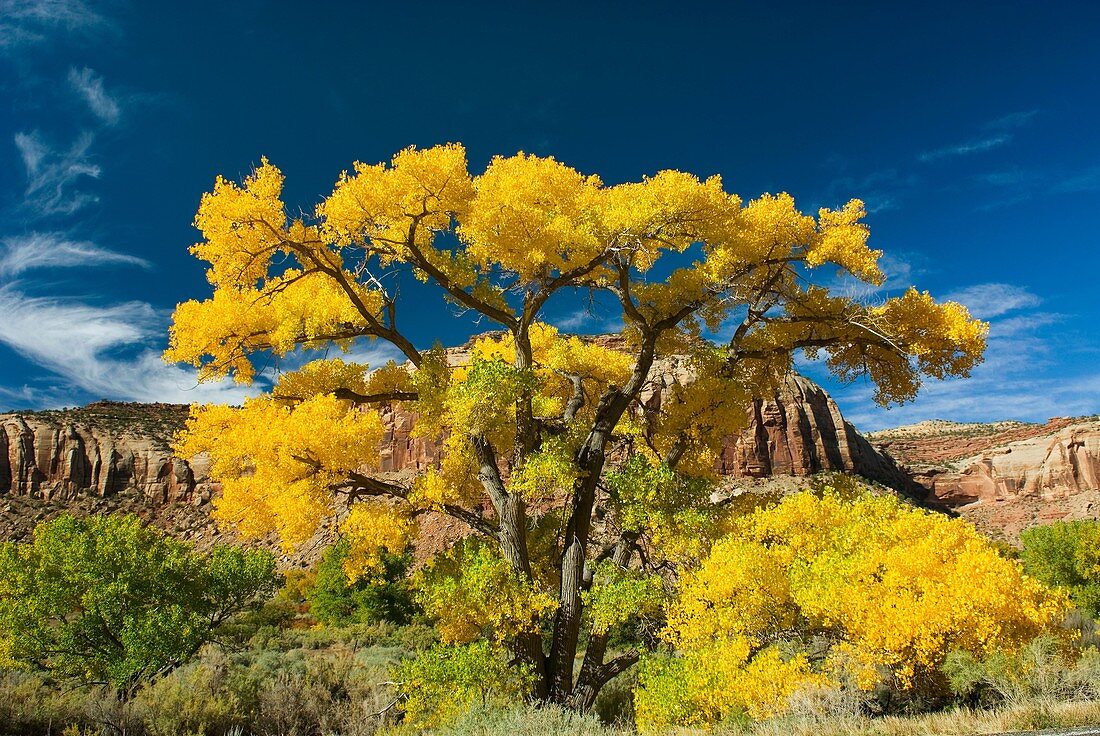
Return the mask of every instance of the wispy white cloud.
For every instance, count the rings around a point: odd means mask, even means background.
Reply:
[[[87,192],[75,191],[77,185],[85,178],[98,178],[101,174],[101,168],[91,161],[89,150],[95,137],[86,131],[78,137],[71,147],[66,150],[57,149],[46,143],[37,131],[28,133],[20,132],[13,137],[23,163],[28,183],[25,192],[24,207],[37,217],[72,214],[89,204],[97,201],[97,197]]]
[[[10,51],[22,46],[46,41],[51,32],[88,33],[111,27],[108,20],[83,0],[0,0],[0,51]]]
[[[163,317],[147,303],[131,302],[102,306],[54,297],[30,297],[9,285],[0,288],[0,341],[30,361],[61,378],[70,385],[97,396],[122,400],[145,401],[238,403],[252,391],[226,382],[198,384],[193,370],[164,364],[151,344],[164,334]]]
[[[92,69],[85,67],[79,70],[74,67],[69,70],[68,80],[70,84],[86,103],[90,109],[100,120],[109,125],[113,125],[118,122],[121,112],[120,107],[116,99],[106,92],[102,77],[96,74]]]
[[[1026,183],[1033,177],[1026,172],[1018,167],[976,175],[973,180],[978,183],[995,187],[1011,187]]]
[[[1024,358],[1014,360],[1006,367],[993,355],[970,378],[941,381],[926,381],[917,400],[910,404],[882,409],[872,404],[870,391],[859,385],[840,392],[839,402],[845,417],[863,431],[873,431],[933,419],[986,422],[1010,419],[1040,422],[1055,416],[1082,416],[1100,413],[1100,371],[1073,377],[1045,377],[1040,367]]]
[[[1029,125],[1039,113],[1038,109],[1010,113],[990,121],[982,127],[987,130],[1011,130]]]
[[[971,286],[951,293],[945,298],[952,301],[956,301],[968,307],[972,314],[984,320],[1000,316],[1009,312],[1038,306],[1041,302],[1040,298],[1023,287],[1005,283],[988,283]]]
[[[1061,323],[1068,319],[1067,315],[1051,312],[1029,312],[1024,314],[995,321],[991,325],[991,332],[994,338],[1006,338],[1031,333],[1042,328]]]
[[[390,343],[380,340],[361,339],[358,344],[354,344],[346,355],[337,349],[331,349],[322,354],[314,351],[306,351],[301,354],[304,362],[324,357],[340,358],[346,362],[365,364],[373,369],[382,367],[391,360],[399,364],[405,362],[406,358],[402,352]]]
[[[1007,133],[998,134],[975,139],[959,144],[944,147],[921,153],[917,158],[922,162],[931,162],[943,159],[987,151],[1001,146],[1011,141],[1013,136]]]
[[[1038,110],[1010,113],[995,119],[981,126],[988,134],[958,144],[950,145],[924,152],[918,155],[918,160],[925,163],[988,151],[1002,146],[1012,141],[1016,130],[1030,124],[1037,114]]]
[[[616,333],[623,329],[623,323],[620,316],[601,315],[592,310],[586,309],[581,309],[562,316],[548,318],[548,322],[561,331],[566,333],[589,334]]]
[[[799,370],[831,387],[846,418],[865,432],[931,419],[963,421],[990,421],[1008,419],[1043,421],[1053,416],[1077,416],[1100,412],[1100,369],[1078,371],[1067,376],[1058,368],[1068,351],[1085,355],[1092,348],[1061,332],[1053,333],[1049,326],[1069,319],[1066,315],[1036,310],[1042,299],[1024,288],[1007,284],[982,284],[962,289],[948,296],[967,304],[978,315],[991,321],[985,359],[967,379],[926,380],[915,402],[886,409],[876,406],[872,400],[873,386],[863,381],[847,386],[837,386],[820,361],[797,361]],[[1083,366],[1098,365],[1095,356],[1078,362]]]
[[[72,241],[63,233],[44,233],[35,232],[25,235],[0,239],[0,277],[13,277],[35,269],[51,268],[84,268],[92,266],[119,264],[150,268],[150,263],[144,259],[100,247],[89,241]]]
[[[1054,184],[1052,188],[1054,193],[1070,194],[1096,191],[1100,190],[1100,166],[1094,166],[1086,170],[1063,178]]]

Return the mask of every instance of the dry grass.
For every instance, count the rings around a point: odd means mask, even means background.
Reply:
[[[871,718],[865,716],[831,717],[823,719],[805,718],[789,718],[777,719],[756,724],[745,731],[735,732],[749,736],[967,736],[975,734],[993,734],[1041,729],[1096,725],[1100,724],[1100,701],[1048,702],[1038,701],[1025,706],[1017,706],[993,710],[974,710],[963,708],[943,712],[911,717],[895,716]]]

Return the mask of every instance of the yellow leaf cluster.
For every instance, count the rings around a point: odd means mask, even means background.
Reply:
[[[223,406],[194,407],[176,448],[184,458],[203,452],[210,454],[212,475],[223,483],[223,494],[216,502],[215,517],[233,525],[245,536],[256,536],[277,530],[285,547],[291,548],[311,537],[323,517],[331,512],[332,486],[364,466],[376,466],[383,427],[377,412],[353,410],[330,394],[320,394],[290,406],[269,397],[250,399],[240,409]]]
[[[398,554],[414,541],[416,527],[414,520],[401,509],[379,503],[363,503],[354,505],[340,526],[340,532],[350,543],[343,565],[350,582],[383,570],[380,554],[383,550]]]
[[[211,264],[207,274],[209,282],[217,288],[248,289],[267,277],[271,254],[281,247],[287,223],[285,208],[280,198],[284,179],[283,174],[264,157],[260,166],[240,186],[219,176],[212,191],[203,195],[193,225],[202,232],[205,240],[192,246],[191,253]]]
[[[525,282],[554,270],[563,271],[587,263],[602,253],[604,244],[596,232],[595,206],[602,185],[598,177],[585,176],[553,159],[520,153],[512,157],[495,157],[484,173],[475,180],[475,197],[458,230],[467,246],[466,251],[484,270],[497,266],[518,274]]]
[[[639,686],[635,693],[635,720],[640,733],[664,733],[677,726],[706,729],[737,714],[758,720],[786,712],[789,698],[797,690],[810,684],[824,684],[828,678],[812,671],[808,659],[802,653],[786,658],[775,646],[756,651],[745,637],[735,637],[709,642],[678,657],[652,655],[640,664]]]
[[[831,666],[848,668],[864,687],[871,687],[885,671],[903,687],[912,687],[939,666],[951,649],[981,654],[1017,648],[1060,620],[1066,609],[1066,599],[1023,574],[1019,562],[1001,557],[990,543],[966,522],[906,506],[890,496],[861,495],[849,501],[830,491],[819,496],[805,491],[733,522],[733,533],[717,542],[699,569],[681,576],[678,599],[668,612],[667,641],[686,656],[713,651],[714,642],[726,642],[738,652],[745,641],[754,651],[805,630],[833,641]]]
[[[414,577],[414,585],[418,590],[417,600],[428,616],[436,620],[444,644],[465,644],[485,635],[498,643],[510,640],[520,634],[537,631],[542,618],[557,609],[557,600],[517,573],[498,551],[478,540],[468,539],[449,552],[435,558]]]
[[[627,621],[634,616],[649,616],[658,612],[665,601],[665,593],[663,581],[659,575],[620,567],[609,560],[596,565],[593,576],[593,586],[581,594],[592,632],[598,634],[605,634],[613,627]]]
[[[935,304],[914,293],[875,308],[864,308],[847,298],[828,299],[827,289],[803,289],[804,268],[832,263],[871,284],[882,283],[878,251],[868,248],[864,205],[856,199],[836,210],[821,209],[816,219],[799,212],[789,194],[764,195],[745,205],[715,176],[702,180],[684,172],[662,171],[641,181],[608,186],[551,158],[525,154],[495,158],[481,175],[471,176],[461,144],[401,150],[388,164],[356,164],[315,209],[315,225],[287,219],[281,197],[283,174],[266,160],[240,185],[219,178],[200,206],[195,222],[205,237],[192,251],[210,264],[213,299],[179,305],[166,358],[196,364],[203,380],[229,375],[244,383],[252,379],[251,353],[270,351],[280,356],[297,346],[346,345],[357,336],[387,336],[383,323],[389,306],[372,271],[409,263],[419,278],[440,284],[446,297],[505,322],[517,315],[506,294],[567,287],[622,288],[616,264],[627,267],[634,306],[626,322],[680,319],[672,336],[698,335],[704,323],[714,332],[739,308],[771,294],[770,308],[786,311],[788,319],[770,319],[744,338],[745,345],[769,348],[753,359],[780,369],[795,346],[830,347],[830,365],[845,378],[868,374],[878,383],[880,401],[905,401],[915,395],[921,370],[933,375],[965,375],[984,349],[984,328],[959,307]],[[696,248],[702,256],[689,266],[680,259],[663,279],[643,278],[660,259]],[[541,395],[535,399],[547,415],[568,399]]]
[[[870,229],[860,221],[866,214],[863,201],[854,198],[839,210],[820,209],[816,237],[812,238],[806,261],[812,267],[828,262],[835,263],[860,279],[873,284],[881,284],[885,278],[877,263],[883,252],[871,249],[866,245]]]
[[[329,360],[319,360],[308,363],[296,371],[282,374],[272,391],[272,395],[277,398],[291,400],[301,400],[324,394],[328,394],[340,389],[348,389],[360,393],[366,393],[369,368],[366,364],[347,363],[338,358]]]
[[[371,165],[355,162],[352,173],[344,172],[337,182],[332,194],[316,208],[316,214],[323,222],[323,234],[339,245],[352,246],[370,242],[385,262],[408,259],[406,238],[414,221],[425,231],[424,239],[413,243],[413,247],[430,247],[432,234],[451,227],[452,218],[466,211],[475,190],[467,169],[465,149],[461,145],[448,144],[425,149],[407,148],[395,155],[388,167],[384,164]]]

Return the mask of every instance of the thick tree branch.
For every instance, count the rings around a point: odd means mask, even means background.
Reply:
[[[337,399],[348,400],[360,405],[392,402],[397,401],[416,401],[420,395],[414,391],[402,391],[398,390],[373,394],[362,394],[346,388],[338,388],[333,393]]]
[[[448,275],[433,264],[415,244],[411,236],[407,244],[414,265],[422,270],[430,276],[459,303],[484,315],[505,326],[510,330],[514,330],[518,324],[518,319],[507,311],[479,299],[462,288],[453,283]]]

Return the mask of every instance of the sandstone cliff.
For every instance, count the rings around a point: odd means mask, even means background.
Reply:
[[[133,511],[186,538],[202,541],[214,535],[208,503],[218,489],[209,479],[203,457],[189,462],[172,454],[171,435],[181,427],[187,415],[187,406],[98,402],[83,408],[59,411],[0,414],[0,494],[8,494],[0,521],[0,538],[25,538],[35,522],[69,508],[84,513]],[[837,406],[824,390],[805,378],[793,375],[776,395],[750,406],[746,431],[726,440],[718,470],[733,479],[763,478],[775,475],[807,476],[827,469],[855,473],[901,490],[912,487],[904,473],[889,457],[878,452],[844,420]],[[381,449],[382,471],[416,471],[438,462],[439,445],[412,435],[416,415],[397,409],[386,409],[383,414],[388,428]],[[669,359],[659,362],[643,400],[650,409],[657,409],[675,381],[691,380],[681,360]],[[454,360],[462,360],[461,350],[454,352]]]
[[[129,489],[159,504],[193,500],[199,484],[191,464],[174,456],[169,447],[171,432],[183,424],[188,409],[178,405],[135,405],[112,402],[99,402],[77,410],[0,415],[0,492],[64,501],[84,493],[106,498]],[[200,476],[206,472],[200,463]]]
[[[1015,423],[988,425],[926,424],[863,437],[843,417],[832,397],[810,380],[794,374],[775,395],[749,406],[745,431],[726,440],[717,468],[733,482],[782,476],[806,476],[823,471],[849,472],[879,482],[915,499],[957,511],[991,533],[1014,540],[1025,526],[1061,518],[1094,518],[1100,515],[1100,419],[1079,421],[1060,419],[1043,426]],[[75,410],[0,414],[0,494],[7,494],[0,516],[0,539],[25,538],[35,522],[69,508],[85,513],[134,511],[183,537],[207,542],[215,536],[208,505],[217,488],[209,479],[203,457],[189,461],[173,456],[169,441],[188,415],[186,405],[97,403]],[[438,462],[439,446],[412,435],[416,416],[396,408],[384,411],[387,428],[381,451],[383,471],[417,471]],[[683,361],[670,357],[659,362],[641,399],[647,408],[658,411],[673,384],[692,379]],[[464,357],[461,349],[452,352],[456,362]]]
[[[929,502],[950,508],[990,533],[1015,542],[1021,530],[1031,525],[1061,519],[1100,518],[1100,418],[1056,418],[1046,424],[1002,423],[991,425],[961,425],[944,422],[905,427],[871,436],[883,452],[894,456],[905,466],[913,480],[927,490]]]

